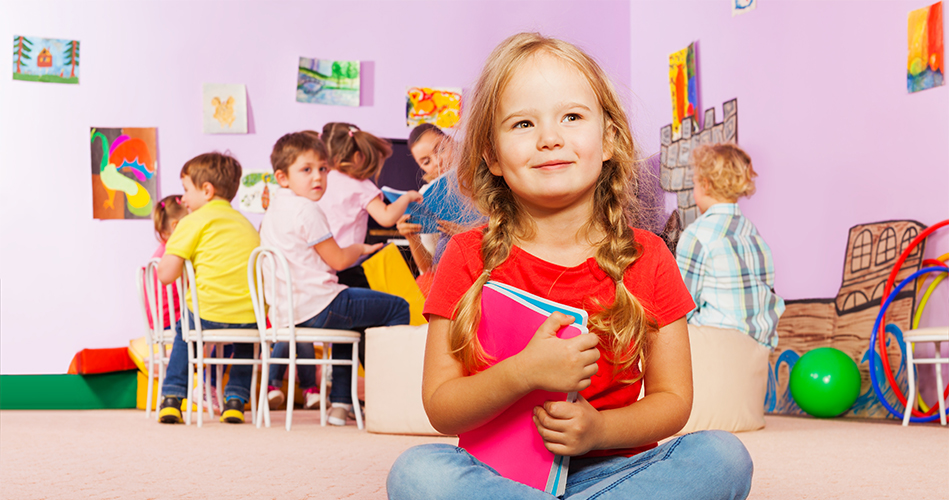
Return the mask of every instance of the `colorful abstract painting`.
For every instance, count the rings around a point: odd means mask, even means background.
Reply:
[[[679,139],[681,132],[681,123],[687,117],[694,117],[697,121],[698,109],[697,75],[695,57],[694,42],[687,47],[670,55],[669,60],[669,81],[671,92],[673,110],[672,131],[674,139]]]
[[[299,62],[296,97],[298,102],[314,103],[343,106],[360,106],[360,61],[339,61],[307,58],[301,57]]]
[[[944,47],[942,2],[938,2],[933,5],[910,12],[908,18],[908,48],[907,71],[907,88],[910,93],[944,85]]]
[[[411,87],[407,89],[406,112],[407,126],[413,127],[423,123],[430,123],[442,128],[452,128],[460,121],[462,93],[460,88],[443,88]]]
[[[14,36],[13,43],[13,59],[12,63],[13,79],[18,80],[54,83],[79,84],[80,42],[76,40],[60,39],[51,39],[36,37]]]
[[[204,83],[203,88],[203,131],[207,134],[246,134],[248,121],[246,87],[242,84],[212,84]]]
[[[260,171],[258,172],[246,172],[242,175],[241,182],[238,189],[237,198],[242,211],[254,213],[265,213],[269,205],[271,191],[279,186],[274,176],[272,171]]]
[[[97,128],[93,127],[90,133],[93,201],[93,217],[97,219],[137,219],[150,218],[153,206],[157,199],[158,178],[156,128]]]
[[[757,0],[732,0],[732,15],[733,17],[744,13],[756,9],[757,5]]]

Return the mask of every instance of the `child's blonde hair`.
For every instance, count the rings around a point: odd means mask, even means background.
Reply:
[[[163,235],[171,232],[171,228],[172,222],[179,220],[184,217],[188,213],[186,208],[181,204],[181,199],[180,195],[174,195],[163,198],[153,209],[152,216],[156,235],[161,243],[166,241]]]
[[[328,161],[333,168],[358,180],[363,180],[371,177],[378,178],[384,161],[392,155],[392,147],[388,141],[361,130],[353,124],[338,122],[331,122],[323,126],[322,138],[327,148],[329,156]],[[355,155],[358,151],[364,160],[361,164],[355,163]]]
[[[542,52],[559,58],[576,68],[590,84],[604,113],[603,149],[612,152],[611,158],[603,163],[601,173],[596,185],[590,226],[606,235],[598,242],[595,257],[598,265],[616,284],[615,301],[590,318],[589,325],[609,352],[616,371],[621,372],[644,360],[645,335],[657,327],[655,321],[622,283],[624,272],[641,254],[641,246],[635,242],[631,224],[639,211],[639,201],[633,196],[638,180],[635,145],[619,97],[605,73],[592,58],[570,43],[532,33],[521,33],[508,38],[492,51],[468,100],[466,108],[466,128],[457,170],[460,191],[472,198],[479,210],[490,216],[480,248],[485,270],[458,303],[450,333],[450,349],[469,373],[485,367],[487,361],[476,335],[481,313],[480,306],[481,291],[492,271],[507,259],[515,239],[531,238],[535,230],[534,224],[522,211],[516,198],[502,177],[493,175],[489,170],[484,155],[495,155],[495,129],[500,98],[515,71],[532,56]]]
[[[754,179],[757,175],[753,168],[749,155],[736,145],[728,143],[718,143],[720,144],[703,145],[695,149],[692,153],[692,161],[697,178],[708,182],[703,186],[707,194],[717,199],[735,202],[741,197],[749,197],[755,193],[755,184]]]

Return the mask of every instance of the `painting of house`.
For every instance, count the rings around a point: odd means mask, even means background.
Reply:
[[[850,228],[841,286],[835,298],[794,300],[786,300],[786,309],[777,326],[779,344],[770,357],[768,390],[764,408],[768,413],[804,415],[791,396],[788,384],[790,372],[797,360],[808,351],[821,347],[834,347],[849,355],[859,367],[862,381],[860,394],[854,406],[842,416],[870,418],[890,418],[889,414],[878,400],[871,386],[868,358],[871,331],[881,305],[885,284],[898,257],[926,226],[913,220],[897,220],[858,225]],[[886,322],[896,324],[902,331],[908,329],[915,306],[916,284],[911,282],[902,290],[888,308]],[[897,283],[921,268],[924,243],[920,243],[907,258],[896,278]],[[901,338],[889,340],[888,356],[892,367],[901,367],[906,346]],[[889,387],[882,387],[889,402],[897,407],[902,407]],[[906,375],[902,368],[895,376],[905,393]],[[883,379],[882,368],[877,366],[878,378]]]

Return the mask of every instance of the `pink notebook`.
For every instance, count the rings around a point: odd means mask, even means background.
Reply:
[[[546,449],[532,419],[533,407],[543,405],[547,400],[576,401],[576,393],[560,393],[537,390],[522,398],[492,420],[478,428],[459,435],[459,446],[494,469],[503,476],[557,496],[562,495],[565,488],[569,457],[555,455]],[[562,328],[557,335],[562,338],[571,338],[586,332],[587,312],[556,303],[498,282],[488,282],[482,291],[482,317],[478,332],[478,338],[486,353],[493,358],[492,364],[507,358],[524,349],[538,328],[554,310],[575,317],[575,323]]]

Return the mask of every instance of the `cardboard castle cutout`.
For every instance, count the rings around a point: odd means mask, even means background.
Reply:
[[[770,355],[768,388],[764,411],[775,414],[805,415],[791,397],[789,386],[790,372],[797,360],[807,352],[820,347],[834,347],[851,356],[860,369],[861,377],[860,395],[852,408],[842,415],[846,417],[891,418],[876,396],[870,384],[868,356],[871,331],[881,305],[883,289],[894,264],[901,253],[926,226],[910,219],[857,225],[850,229],[845,257],[841,287],[835,298],[786,300],[786,309],[777,326],[779,345]],[[894,323],[903,331],[908,330],[915,307],[916,282],[904,288],[887,310],[887,323]],[[888,351],[891,367],[900,367],[895,378],[905,393],[907,381],[902,359],[907,347],[902,338],[891,338]],[[908,257],[896,278],[897,284],[920,268],[924,251],[924,241]],[[901,407],[890,386],[881,387],[892,406]],[[876,366],[879,378],[883,380],[882,366]]]

